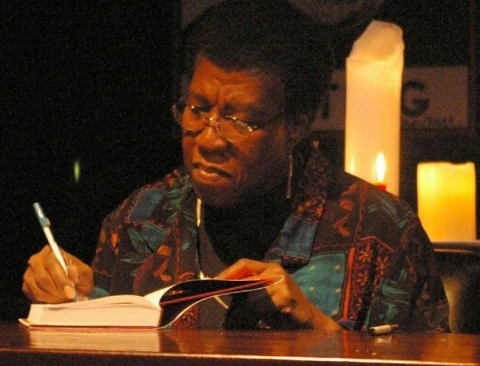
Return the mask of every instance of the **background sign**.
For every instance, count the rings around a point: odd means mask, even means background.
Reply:
[[[453,67],[433,67],[405,68],[403,78],[401,112],[401,118],[402,128],[413,129],[468,129],[468,66],[455,66]],[[345,126],[345,108],[346,102],[345,97],[346,89],[344,69],[333,72],[329,101],[323,110],[319,111],[313,126],[313,130],[343,130]]]

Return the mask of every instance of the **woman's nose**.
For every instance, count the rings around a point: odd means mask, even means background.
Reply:
[[[217,129],[217,122],[219,117],[214,117],[206,116],[205,119],[205,127],[209,126],[215,129]]]
[[[223,138],[219,132],[218,125],[218,120],[221,116],[205,116],[205,126],[196,137],[197,143],[203,147],[207,148],[214,149],[222,148],[227,145],[227,141]]]

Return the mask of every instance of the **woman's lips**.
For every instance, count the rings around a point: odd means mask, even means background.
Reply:
[[[208,166],[198,163],[194,163],[193,166],[194,170],[192,171],[194,178],[200,181],[208,183],[209,182],[213,183],[222,180],[230,178],[230,174],[216,167],[212,166]]]

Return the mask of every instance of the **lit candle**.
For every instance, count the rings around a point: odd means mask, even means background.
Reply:
[[[447,162],[435,162],[433,163],[420,163],[417,167],[417,192],[418,212],[424,228],[432,241],[471,241],[476,240],[476,192],[475,165],[470,162],[463,164],[454,164]]]
[[[383,182],[388,182],[388,190],[398,196],[399,192],[400,109],[404,46],[401,28],[391,23],[373,21],[355,43],[346,62],[346,76],[347,80],[346,103],[345,154],[345,170],[372,183],[377,183],[377,177],[374,169],[379,151],[383,153],[385,161],[388,167]]]
[[[386,162],[384,154],[381,151],[377,156],[375,164],[375,168],[376,180],[375,185],[379,188],[383,190],[387,190],[387,185],[385,180],[386,172]]]

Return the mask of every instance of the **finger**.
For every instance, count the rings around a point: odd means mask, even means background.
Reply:
[[[35,291],[30,288],[29,282],[27,278],[27,271],[24,275],[22,286],[22,290],[23,292],[30,300],[35,301],[36,299],[34,293]]]
[[[46,260],[46,266],[47,271],[50,275],[54,283],[56,288],[62,291],[64,295],[69,299],[73,299],[76,295],[76,291],[74,285],[74,283],[68,272],[68,267],[66,273],[65,270],[58,260],[53,254],[53,251],[48,256]],[[64,253],[63,255],[65,256],[65,252],[61,251]]]
[[[267,292],[278,310],[285,313],[289,313],[296,308],[298,301],[293,297],[291,292],[287,285],[281,284],[276,285],[278,286],[271,286],[267,288]]]
[[[215,278],[224,279],[243,279],[247,277],[260,275],[266,270],[269,264],[244,258],[245,259],[241,259],[235,263],[218,274]]]
[[[38,286],[33,274],[29,268],[24,275],[24,280],[22,286],[22,290],[27,297],[32,301],[35,302],[58,303],[66,301],[65,296],[61,292],[60,295],[55,294],[50,291],[46,291]]]
[[[93,287],[93,272],[89,266],[78,260],[77,263],[67,263],[67,271],[69,276],[72,280],[75,286],[76,291],[78,296],[85,297],[92,291]]]
[[[64,290],[69,299],[86,299],[93,289],[94,285],[93,272],[90,266],[89,266],[76,257],[63,250],[60,250],[65,261],[67,270],[66,273],[68,277],[72,282],[71,286],[67,285]]]
[[[313,306],[303,292],[293,280],[287,276],[286,280],[274,285],[270,286],[267,291],[277,309],[284,314],[289,314],[301,324],[309,323],[313,316],[312,307]]]
[[[63,268],[57,259],[49,246],[45,246],[39,253],[31,257],[28,263],[30,271],[33,276],[33,284],[31,281],[29,284],[32,291],[36,291],[36,286],[41,291],[45,292],[63,301],[74,298],[75,294],[72,281],[65,272]]]
[[[76,264],[70,263],[72,264],[67,264],[67,271],[68,277],[72,280],[73,284],[77,284],[79,280],[80,274],[80,272]]]

